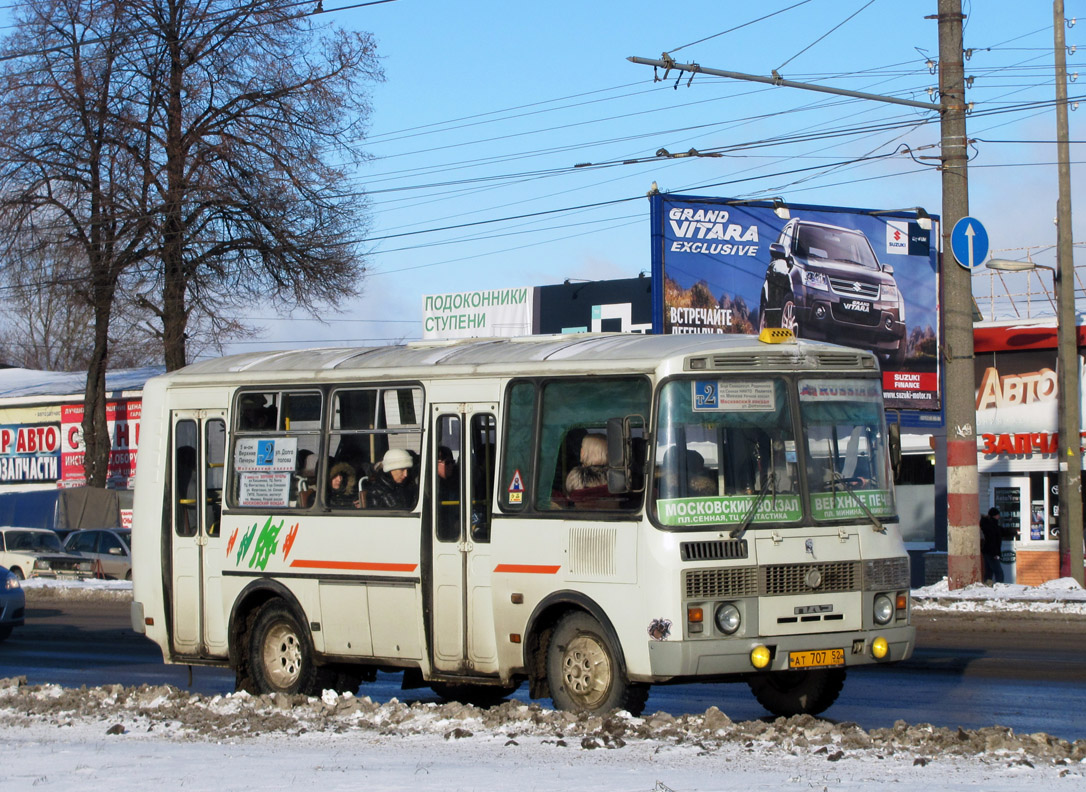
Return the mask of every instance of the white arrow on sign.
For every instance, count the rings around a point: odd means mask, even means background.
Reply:
[[[968,224],[964,233],[967,238],[968,251],[967,255],[968,259],[968,266],[971,270],[974,266],[974,258],[973,245],[975,232],[971,223]]]

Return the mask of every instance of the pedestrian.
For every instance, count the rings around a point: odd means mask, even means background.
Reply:
[[[995,507],[991,507],[987,514],[980,519],[981,542],[981,554],[983,558],[985,570],[985,579],[990,580],[994,583],[1004,583],[1004,576],[1001,558],[1002,534],[998,519],[1001,512]]]

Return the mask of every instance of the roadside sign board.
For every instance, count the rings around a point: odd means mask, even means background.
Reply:
[[[988,233],[982,223],[973,217],[966,216],[962,218],[954,225],[951,235],[951,244],[953,255],[960,265],[969,270],[977,269],[988,257],[989,243]]]

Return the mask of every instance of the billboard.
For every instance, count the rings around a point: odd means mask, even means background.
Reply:
[[[940,412],[938,290],[938,221],[933,217],[922,225],[915,212],[894,212],[664,194],[651,195],[654,333],[757,333],[763,327],[787,327],[802,337],[870,350],[879,356],[887,407],[935,413]]]
[[[423,338],[428,340],[528,335],[532,330],[533,290],[528,288],[506,288],[423,296]]]
[[[652,333],[652,289],[650,277],[612,280],[577,282],[537,287],[538,303],[534,332],[545,334],[583,332],[623,332]]]

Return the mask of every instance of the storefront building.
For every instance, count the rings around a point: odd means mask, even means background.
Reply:
[[[978,490],[981,514],[993,506],[1000,510],[1000,523],[1004,531],[1004,567],[1008,582],[1036,585],[1059,577],[1058,447],[1058,393],[1056,373],[1056,326],[1043,324],[977,326],[974,333],[978,451]],[[1079,327],[1078,349],[1083,348],[1084,328]],[[1079,357],[1080,394],[1083,367]]]
[[[10,368],[0,370],[0,493],[32,491],[85,485],[83,458],[85,447],[82,435],[84,373],[47,372]],[[110,489],[127,490],[133,487],[139,440],[142,384],[150,377],[161,372],[159,368],[111,371],[107,375],[107,423],[111,446],[106,487]]]

